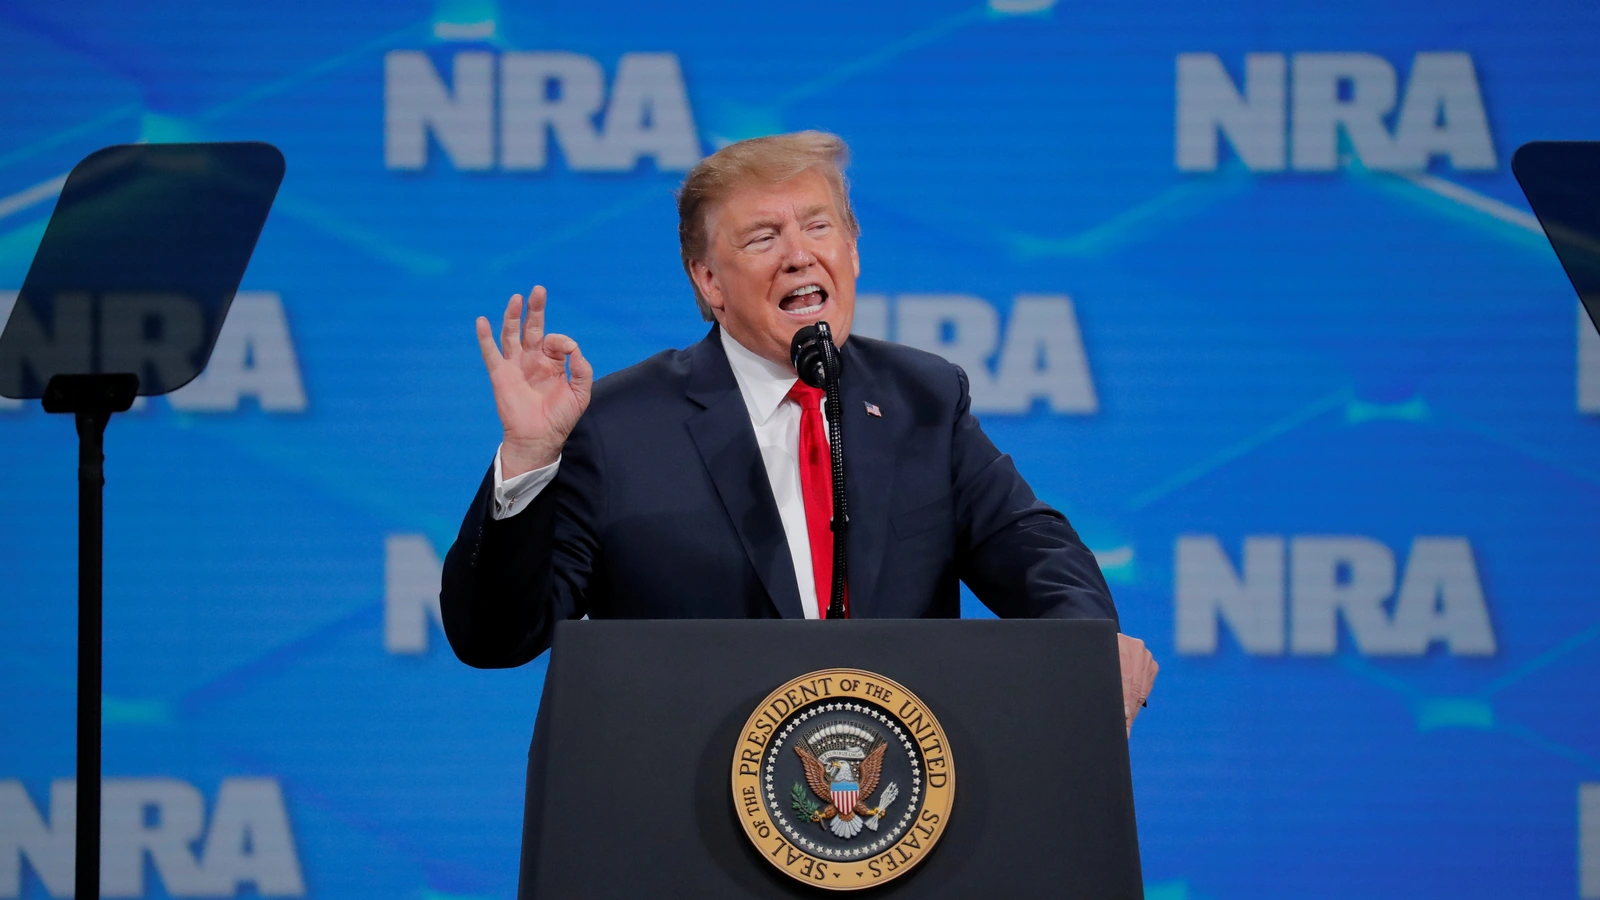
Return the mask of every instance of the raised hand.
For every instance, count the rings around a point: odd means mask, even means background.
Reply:
[[[522,322],[523,298],[520,294],[512,296],[505,311],[498,348],[486,317],[476,319],[477,338],[490,379],[504,434],[500,457],[504,479],[554,463],[590,400],[594,371],[573,339],[562,334],[544,334],[545,289],[537,285],[528,294],[526,327]]]

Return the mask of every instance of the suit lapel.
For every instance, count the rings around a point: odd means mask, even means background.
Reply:
[[[889,508],[895,477],[894,414],[904,412],[890,407],[892,398],[880,391],[874,373],[864,364],[853,343],[847,341],[841,351],[844,362],[841,380],[842,425],[845,453],[846,487],[850,513],[849,540],[849,576],[851,611],[854,617],[869,618],[887,612],[878,607],[876,587],[888,539]],[[869,415],[865,409],[868,402],[880,408],[880,416]]]
[[[721,344],[716,327],[695,348],[686,396],[702,408],[686,424],[711,480],[750,561],[779,614],[785,618],[804,618],[794,569],[785,534],[746,407]]]

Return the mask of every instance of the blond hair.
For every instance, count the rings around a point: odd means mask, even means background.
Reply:
[[[848,163],[849,149],[843,140],[834,134],[817,131],[805,131],[754,138],[733,143],[700,161],[686,176],[677,194],[681,258],[704,320],[713,320],[712,309],[693,280],[692,262],[704,258],[708,245],[707,221],[709,214],[739,186],[753,182],[776,185],[809,170],[816,170],[828,183],[851,237],[859,237],[859,227],[851,206],[844,170]]]

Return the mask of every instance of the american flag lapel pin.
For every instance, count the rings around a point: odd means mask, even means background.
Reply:
[[[868,415],[875,417],[882,418],[882,412],[878,406],[870,402],[865,402],[865,410]]]

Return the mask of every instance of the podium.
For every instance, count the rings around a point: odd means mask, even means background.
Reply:
[[[530,752],[520,886],[521,898],[737,898],[855,896],[875,898],[1074,897],[1135,900],[1143,896],[1114,623],[1108,620],[857,620],[845,622],[758,620],[578,621],[558,625]],[[779,689],[803,675],[837,669],[864,670],[914,696],[941,728],[909,769],[884,763],[883,782],[895,777],[900,792],[872,788],[856,747],[833,751],[862,796],[834,794],[840,820],[846,808],[892,810],[882,829],[843,838],[826,795],[788,786],[801,764],[783,743],[817,749],[841,728],[779,721],[835,707],[866,710],[868,730],[909,739],[923,721],[892,723],[890,714],[909,710],[901,694],[884,703],[821,703],[816,696],[863,680],[840,678],[765,706]],[[868,847],[888,841],[901,810],[916,810],[913,785],[927,785],[925,808],[934,806],[934,781],[951,786],[936,845],[919,847],[920,858],[877,884]],[[755,840],[757,824],[789,830],[854,861],[821,866],[824,888],[807,883],[777,837],[769,847]],[[762,762],[778,768],[771,809],[737,802],[739,755],[754,744]]]

